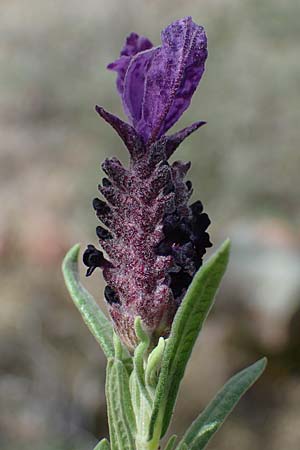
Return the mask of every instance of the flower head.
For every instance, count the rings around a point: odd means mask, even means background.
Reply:
[[[107,285],[104,293],[116,330],[129,349],[133,349],[137,343],[133,325],[135,317],[140,316],[154,344],[160,336],[167,336],[177,309],[194,275],[202,263],[202,257],[211,245],[207,231],[210,221],[200,201],[188,205],[192,190],[192,183],[184,179],[191,165],[178,160],[171,164],[167,160],[186,137],[206,122],[200,121],[172,135],[166,136],[166,132],[179,118],[189,105],[193,94],[202,76],[207,55],[207,43],[204,28],[195,24],[190,17],[175,21],[162,32],[162,45],[154,48],[148,39],[133,33],[127,38],[119,58],[107,67],[117,72],[117,89],[122,98],[124,109],[131,123],[126,123],[97,105],[96,110],[117,132],[125,144],[130,154],[130,165],[126,169],[116,157],[104,160],[102,167],[107,176],[98,187],[106,201],[94,198],[93,205],[97,216],[105,227],[98,226],[96,230],[99,241],[107,256],[90,244],[82,257],[89,276],[97,266],[102,269]]]
[[[142,136],[144,140],[153,142],[162,136],[179,118],[188,107],[192,96],[202,76],[207,55],[207,40],[203,27],[196,25],[192,20],[190,16],[177,21],[168,26],[161,34],[162,45],[154,48],[150,41],[133,33],[127,38],[119,59],[108,65],[109,69],[117,71],[117,89],[122,98],[124,110],[137,132]]]

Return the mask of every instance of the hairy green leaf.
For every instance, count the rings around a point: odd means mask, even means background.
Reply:
[[[145,333],[142,327],[141,317],[136,317],[135,322],[135,329],[136,335],[139,339],[139,343],[135,350],[133,362],[134,362],[134,370],[136,375],[136,379],[138,382],[141,394],[142,394],[151,406],[151,399],[145,383],[144,358],[146,352],[149,346],[150,342],[149,336]]]
[[[66,285],[73,301],[81,314],[85,322],[97,341],[100,345],[107,358],[114,356],[113,337],[113,330],[112,325],[89,292],[84,288],[79,279],[78,268],[78,257],[80,248],[80,244],[77,244],[69,250],[65,257],[62,265],[62,269]]]
[[[212,436],[216,433],[232,410],[246,391],[250,388],[263,372],[266,366],[266,358],[263,358],[254,364],[238,373],[229,380],[203,412],[192,424],[179,444],[176,450],[184,450],[184,446],[185,444],[189,450],[203,450]]]
[[[114,422],[113,407],[113,400],[111,397],[111,378],[112,370],[114,362],[114,358],[109,358],[107,363],[106,372],[106,379],[105,392],[107,407],[107,412],[110,438],[111,450],[120,450],[119,447],[117,433]]]
[[[156,347],[153,349],[148,358],[145,374],[146,385],[153,387],[155,387],[157,383],[157,375],[159,366],[160,366],[163,353],[165,346],[165,341],[163,337],[160,337],[159,341]]]
[[[172,415],[178,392],[179,386],[196,340],[199,333],[213,303],[214,298],[227,265],[229,257],[230,241],[226,240],[221,247],[197,273],[194,278],[178,310],[173,323],[170,336],[167,340],[165,349],[162,360],[162,365],[155,396],[153,412],[150,425],[149,436],[150,441],[157,427],[162,427],[161,432],[161,438],[165,434],[169,425]]]
[[[110,358],[107,367],[106,390],[106,394],[111,443],[112,450],[132,450],[134,447],[134,436],[136,429],[135,417],[133,411],[129,388],[129,377],[125,367],[121,361],[115,358]]]

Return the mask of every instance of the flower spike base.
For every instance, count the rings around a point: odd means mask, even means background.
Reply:
[[[73,300],[80,313],[108,359],[106,383],[106,392],[110,438],[110,443],[105,439],[98,443],[95,450],[158,450],[161,438],[166,434],[174,409],[180,384],[197,337],[210,310],[217,290],[226,268],[228,261],[230,244],[228,239],[221,247],[196,274],[177,312],[172,325],[170,336],[166,339],[161,336],[156,347],[151,349],[149,336],[145,330],[139,316],[135,320],[135,332],[138,343],[133,355],[129,353],[113,330],[112,324],[105,316],[93,298],[81,284],[79,280],[77,264],[79,251],[79,245],[74,246],[67,254],[63,263],[63,272],[66,284]],[[179,442],[176,436],[171,436],[164,450],[203,450],[242,396],[252,385],[262,373],[266,365],[266,359],[263,358],[231,378],[201,414],[193,422]]]

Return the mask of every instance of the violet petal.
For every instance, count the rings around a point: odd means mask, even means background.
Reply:
[[[110,70],[116,71],[118,75],[116,83],[119,94],[122,95],[124,88],[124,81],[127,70],[133,56],[142,51],[149,49],[153,46],[151,42],[144,36],[140,36],[135,33],[131,33],[126,39],[126,40],[120,54],[120,58],[119,58],[108,65],[107,68]]]
[[[153,47],[153,45],[149,39],[144,36],[140,36],[136,33],[133,32],[127,37],[123,47],[121,51],[120,56],[133,56],[142,51],[149,49]]]
[[[202,76],[207,55],[207,41],[203,27],[197,25],[192,21],[191,16],[171,23],[162,33],[162,46],[148,50],[138,54],[133,58],[128,66],[124,81],[123,104],[126,113],[132,122],[135,129],[147,141],[154,141],[164,134],[179,118],[189,105],[193,94]]]
[[[160,52],[160,48],[153,48],[135,56],[131,61],[128,67],[125,78],[123,97],[122,96],[124,110],[138,133],[147,141],[151,129],[151,125],[147,117],[144,117],[145,113],[144,105],[145,101],[146,78],[150,69],[155,54]],[[152,114],[156,114],[154,110]],[[146,116],[147,114],[147,107],[146,109]]]

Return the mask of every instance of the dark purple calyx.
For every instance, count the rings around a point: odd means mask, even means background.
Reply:
[[[207,248],[211,246],[206,230],[210,223],[208,216],[204,212],[200,201],[188,206],[188,202],[192,193],[191,181],[184,181],[191,164],[179,161],[169,164],[168,159],[183,138],[191,134],[185,131],[172,136],[164,136],[154,143],[147,146],[138,139],[128,141],[128,128],[119,121],[117,127],[115,118],[107,113],[106,118],[121,136],[130,152],[130,163],[128,168],[124,167],[118,159],[114,157],[105,160],[101,166],[106,174],[98,188],[106,201],[97,198],[92,201],[97,216],[104,226],[98,226],[96,230],[99,241],[109,260],[104,259],[103,253],[90,244],[82,257],[90,275],[98,266],[102,269],[104,278],[107,283],[105,290],[105,298],[117,332],[131,351],[136,345],[136,337],[134,331],[134,320],[139,315],[154,344],[160,336],[168,336],[175,313],[194,275],[202,263],[202,258]],[[98,108],[98,111],[103,118],[104,110]],[[191,125],[192,132],[200,126]]]

